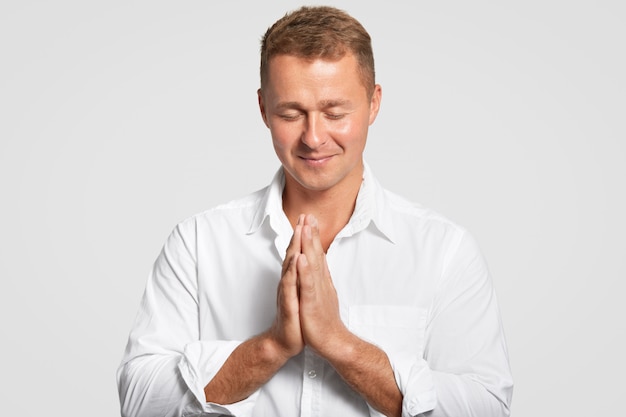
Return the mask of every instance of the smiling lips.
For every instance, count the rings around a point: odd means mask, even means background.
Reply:
[[[314,166],[320,166],[324,164],[328,161],[333,157],[333,155],[330,155],[326,156],[317,156],[313,157],[301,156],[299,158],[309,165]]]

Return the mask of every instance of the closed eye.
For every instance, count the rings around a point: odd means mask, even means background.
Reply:
[[[300,118],[302,114],[298,113],[284,113],[278,115],[280,118],[286,121],[294,121]]]
[[[331,120],[338,120],[343,118],[347,114],[343,113],[325,113],[326,117]]]

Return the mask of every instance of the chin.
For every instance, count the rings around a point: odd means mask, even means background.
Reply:
[[[331,189],[335,186],[337,182],[329,181],[316,181],[296,180],[301,187],[305,189],[310,191],[321,192]]]

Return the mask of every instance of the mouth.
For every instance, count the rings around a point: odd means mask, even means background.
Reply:
[[[307,165],[314,166],[322,166],[333,158],[333,155],[329,155],[327,156],[300,156],[299,158],[304,161]]]

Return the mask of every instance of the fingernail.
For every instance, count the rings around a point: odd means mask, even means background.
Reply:
[[[311,222],[310,222],[312,227],[317,227],[318,225],[317,219],[312,215],[311,216]]]
[[[303,228],[304,233],[307,238],[311,238],[311,226],[307,225],[306,224]]]

